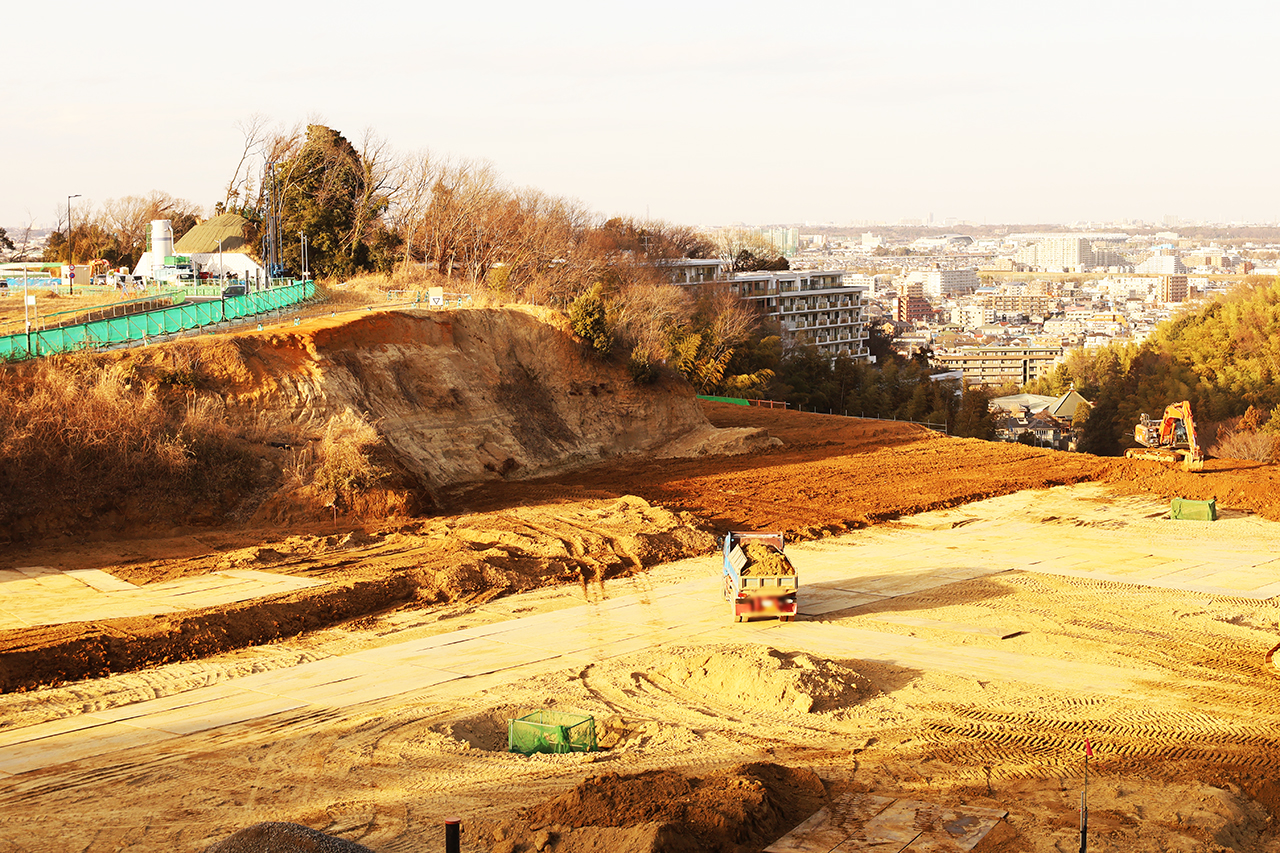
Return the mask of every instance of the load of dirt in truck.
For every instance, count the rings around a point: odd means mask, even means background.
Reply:
[[[786,556],[774,546],[766,543],[758,542],[749,542],[743,547],[749,562],[742,570],[742,575],[773,576],[783,576],[796,574],[794,568]]]

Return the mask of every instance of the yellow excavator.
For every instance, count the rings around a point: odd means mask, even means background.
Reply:
[[[1192,410],[1189,401],[1183,401],[1168,406],[1160,420],[1150,418],[1144,412],[1134,431],[1134,440],[1143,447],[1126,450],[1126,458],[1147,459],[1182,464],[1189,471],[1203,471],[1205,454],[1198,442]]]

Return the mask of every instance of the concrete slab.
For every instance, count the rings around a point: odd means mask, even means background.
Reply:
[[[885,596],[854,592],[835,588],[816,586],[804,586],[798,595],[797,604],[799,614],[803,616],[818,616],[859,606],[870,603],[884,600]]]
[[[866,794],[843,794],[765,850],[765,853],[850,853],[873,850],[886,853],[947,851],[951,853],[972,850],[1008,812],[976,807],[953,808],[909,799],[896,799]]]
[[[115,751],[149,749],[161,742],[174,737],[173,733],[130,726],[123,723],[104,723],[91,727],[18,744],[0,750],[0,773],[15,774]]]
[[[232,570],[139,587],[119,579],[104,571],[79,569],[64,571],[42,565],[0,571],[0,628],[63,624],[73,622],[169,613],[221,605],[318,585],[324,581],[248,570]]]

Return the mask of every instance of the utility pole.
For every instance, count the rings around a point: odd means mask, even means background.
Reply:
[[[71,205],[71,199],[82,196],[79,194],[67,196],[67,210],[68,214],[67,233],[68,248],[69,284],[69,295],[74,295],[74,268],[73,235]]]

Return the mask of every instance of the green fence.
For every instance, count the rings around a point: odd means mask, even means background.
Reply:
[[[165,309],[139,314],[93,321],[81,324],[0,337],[0,359],[21,359],[80,349],[102,347],[174,333],[280,309],[300,302],[314,295],[314,281],[299,281],[289,285],[205,302],[185,302]]]
[[[697,395],[697,399],[716,402],[726,403],[743,406],[749,406],[748,400],[740,398],[735,398],[719,396],[701,395]]]

